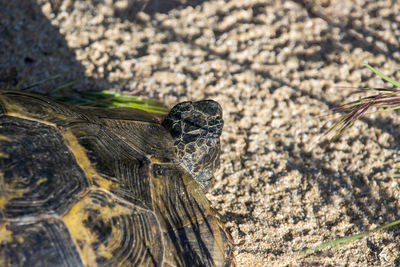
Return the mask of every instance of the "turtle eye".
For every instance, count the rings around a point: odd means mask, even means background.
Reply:
[[[170,132],[171,136],[175,138],[175,137],[179,137],[182,133],[182,132],[181,128],[179,124],[175,124],[170,130]]]
[[[184,132],[186,133],[193,132],[197,130],[199,130],[200,126],[201,125],[195,124],[190,123],[184,125]]]
[[[200,114],[194,114],[191,116],[186,118],[182,123],[184,127],[184,132],[187,133],[200,129],[206,126],[207,126],[207,122],[204,117]]]
[[[199,138],[199,134],[186,134],[182,136],[183,142],[186,144],[192,143],[197,141],[196,140]]]

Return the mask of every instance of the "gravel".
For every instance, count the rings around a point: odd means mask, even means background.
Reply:
[[[326,249],[308,256],[297,256],[294,252],[337,238],[362,232],[398,219],[400,214],[400,198],[399,181],[390,175],[399,170],[400,118],[394,113],[374,113],[359,121],[337,141],[330,144],[319,136],[332,124],[329,109],[354,97],[350,95],[353,90],[343,86],[381,87],[390,86],[379,79],[362,64],[364,60],[392,78],[399,79],[400,6],[396,1],[284,0],[273,1],[261,0],[186,0],[150,1],[143,13],[138,11],[145,2],[137,0],[131,7],[127,0],[12,0],[0,0],[0,86],[20,84],[28,85],[60,73],[62,78],[34,90],[43,92],[60,83],[83,77],[83,81],[74,87],[79,90],[100,89],[128,91],[172,105],[180,101],[210,98],[217,100],[224,109],[225,128],[222,137],[222,155],[216,183],[208,195],[214,207],[221,213],[234,240],[236,261],[239,266],[276,266],[301,265],[392,266],[400,264],[400,235],[396,227],[343,246]]]

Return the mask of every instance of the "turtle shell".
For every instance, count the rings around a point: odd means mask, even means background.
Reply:
[[[180,164],[169,132],[162,127],[158,119],[143,111],[127,108],[108,109],[76,107],[57,102],[39,95],[13,91],[0,91],[0,266],[225,266],[233,264],[229,239],[200,186]]]

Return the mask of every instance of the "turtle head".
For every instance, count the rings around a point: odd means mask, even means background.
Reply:
[[[220,136],[223,128],[222,109],[218,103],[212,100],[204,100],[196,102],[182,102],[173,107],[162,123],[165,128],[171,133],[177,152],[177,156],[182,163],[184,168],[189,171],[200,184],[206,192],[212,184],[214,179],[214,171],[219,164],[220,146]]]

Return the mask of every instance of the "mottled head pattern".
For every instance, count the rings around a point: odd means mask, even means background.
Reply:
[[[184,168],[192,173],[194,177],[202,186],[206,191],[212,184],[214,178],[213,173],[219,162],[220,148],[220,137],[223,127],[222,110],[219,104],[212,100],[204,100],[196,102],[183,102],[175,106],[164,120],[163,125],[171,134],[177,149],[177,156],[182,161]]]

